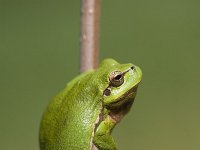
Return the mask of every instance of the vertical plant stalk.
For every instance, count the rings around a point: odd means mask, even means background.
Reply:
[[[80,72],[83,72],[88,70],[97,68],[98,63],[99,59],[99,28],[100,8],[100,0],[81,0],[81,28],[80,47]],[[98,150],[94,144],[91,145],[91,150]]]
[[[100,0],[81,0],[81,28],[80,47],[80,72],[83,72],[90,69],[94,69],[98,66],[99,48],[99,28],[100,8]]]

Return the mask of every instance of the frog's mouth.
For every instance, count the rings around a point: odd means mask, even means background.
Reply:
[[[136,95],[138,85],[135,86],[129,90],[120,97],[114,102],[113,102],[109,105],[111,105],[111,107],[119,106],[119,107],[124,103],[131,100],[132,101],[134,101],[134,99]]]
[[[134,101],[137,91],[137,89],[138,85],[136,85],[120,97],[117,100],[117,101],[111,103],[108,108],[110,111],[109,116],[113,119],[117,122],[118,122],[122,119],[125,114],[127,114],[131,107]]]

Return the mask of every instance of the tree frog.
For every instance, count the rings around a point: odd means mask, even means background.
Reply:
[[[57,95],[49,104],[43,115],[40,127],[40,132],[39,137],[41,150],[92,150],[96,149],[103,150],[116,150],[116,145],[112,136],[111,133],[116,124],[120,122],[123,117],[130,109],[136,95],[137,88],[142,78],[142,73],[140,68],[130,63],[126,64],[121,64],[112,59],[104,59],[96,70],[91,70],[81,74],[67,84],[66,88]]]

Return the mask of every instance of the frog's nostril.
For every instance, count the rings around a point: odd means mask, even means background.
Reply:
[[[133,65],[132,67],[129,68],[133,70],[134,68],[134,67]]]

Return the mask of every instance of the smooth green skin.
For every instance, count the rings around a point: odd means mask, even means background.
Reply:
[[[100,65],[97,70],[92,70],[81,74],[67,84],[66,88],[53,99],[48,106],[42,118],[40,129],[40,150],[89,150],[95,147],[101,150],[115,150],[116,146],[114,141],[110,134],[114,127],[129,110],[132,104],[136,94],[136,90],[138,85],[141,80],[142,74],[141,70],[133,64],[120,64],[112,59],[105,59]],[[124,76],[124,83],[118,87],[110,86],[111,92],[109,96],[104,95],[104,91],[110,85],[109,74],[114,71],[128,72]],[[130,69],[133,65],[134,69]]]

